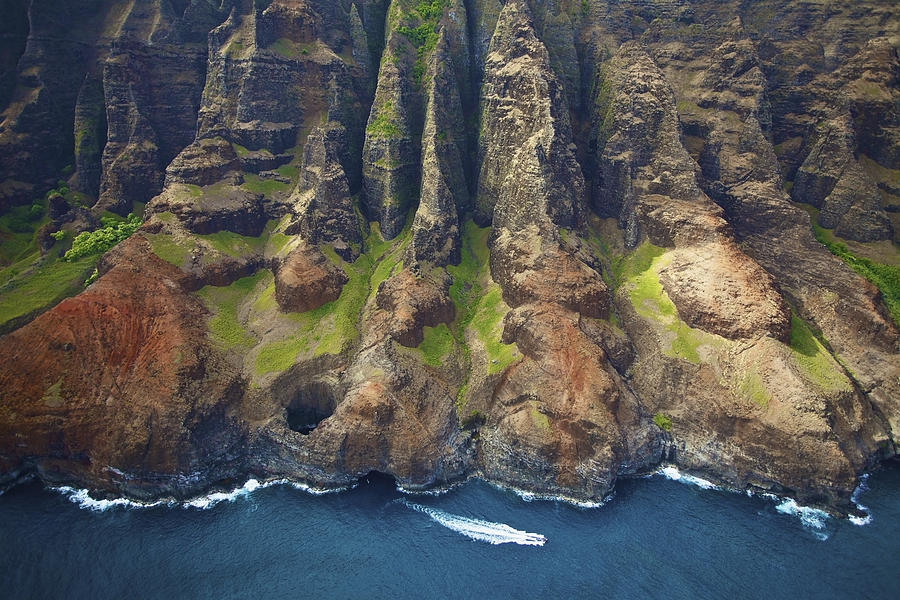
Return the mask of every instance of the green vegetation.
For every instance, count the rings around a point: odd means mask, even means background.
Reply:
[[[603,116],[601,125],[598,129],[597,140],[597,148],[600,150],[605,147],[612,134],[613,116],[613,102],[615,94],[610,80],[605,67],[601,66],[598,71],[597,78],[597,82],[594,93],[596,114]]]
[[[767,389],[761,376],[756,369],[751,367],[743,373],[742,377],[738,383],[737,391],[740,396],[753,402],[762,408],[766,408],[772,396]]]
[[[153,252],[162,259],[180,268],[185,264],[195,246],[194,240],[188,237],[178,237],[164,233],[145,235],[151,246]]]
[[[529,401],[529,410],[532,422],[536,428],[542,431],[549,431],[550,427],[550,422],[548,417],[538,409],[538,401]]]
[[[242,41],[237,40],[230,42],[226,48],[225,52],[225,56],[229,58],[236,58],[243,52],[244,48]]]
[[[437,26],[445,8],[450,6],[450,0],[419,0],[413,8],[410,14],[404,15],[404,20],[410,24],[397,26],[397,32],[407,38],[412,46],[416,49],[416,57],[413,67],[413,77],[418,86],[423,83],[427,58],[434,49],[438,39]]]
[[[659,262],[664,250],[645,242],[617,268],[615,277],[619,281],[625,281],[628,288],[630,300],[637,314],[646,319],[657,322],[670,334],[671,338],[668,349],[662,349],[666,356],[681,358],[695,364],[700,362],[698,348],[708,334],[690,327],[679,318],[675,306],[663,289],[657,273]]]
[[[270,196],[276,193],[290,190],[290,184],[280,182],[273,179],[264,179],[252,173],[243,173],[244,181],[240,187],[250,192],[266,196]]]
[[[225,287],[206,286],[197,292],[214,314],[209,320],[208,325],[212,340],[219,346],[225,350],[240,348],[246,349],[252,347],[256,340],[239,322],[239,310],[242,302],[256,287],[265,271],[261,271],[255,275],[242,278]]]
[[[76,248],[77,256],[71,252],[72,236],[66,230],[49,233],[55,244],[43,256],[38,243],[38,231],[50,221],[46,208],[52,195],[61,195],[72,206],[84,206],[87,199],[84,195],[70,190],[65,181],[60,180],[56,188],[47,192],[43,198],[34,200],[30,205],[12,207],[0,217],[0,324],[38,312],[81,290],[86,278],[94,269],[101,250],[93,250],[93,243],[83,247],[84,236]],[[118,222],[103,222],[115,230],[118,237]],[[64,260],[59,257],[65,250],[69,260]],[[92,251],[84,255],[84,250]]]
[[[390,276],[399,265],[399,259],[410,238],[409,226],[393,242],[383,240],[377,223],[373,223],[364,244],[364,252],[351,264],[345,263],[329,248],[325,248],[326,255],[342,267],[348,278],[338,299],[313,310],[302,313],[293,313],[287,316],[293,321],[293,334],[286,339],[267,344],[260,349],[255,362],[255,371],[257,375],[283,371],[291,366],[301,352],[312,352],[314,356],[326,354],[340,354],[358,335],[358,324],[365,304],[383,280]],[[263,291],[254,304],[254,309],[264,310],[274,306],[274,283]]]
[[[227,230],[223,230],[212,234],[202,235],[196,235],[195,237],[206,242],[216,250],[231,257],[238,258],[247,256],[251,254],[261,252],[266,245],[267,239],[265,235],[254,237],[241,235]]]
[[[84,282],[84,287],[87,287],[93,283],[98,279],[99,275],[98,268],[95,267],[93,271]]]
[[[273,255],[279,255],[293,238],[292,237],[280,232],[275,232],[269,236],[266,247],[269,253]]]
[[[68,261],[57,258],[57,254],[51,250],[44,260],[33,266],[30,260],[27,270],[20,275],[13,276],[3,287],[0,296],[0,324],[32,313],[55,304],[61,300],[82,290],[85,279],[94,268],[99,256],[91,255]]]
[[[448,266],[448,272],[454,277],[449,293],[456,309],[456,320],[451,329],[454,338],[462,350],[467,372],[471,359],[471,351],[466,342],[466,332],[470,324],[484,348],[489,361],[488,374],[499,373],[520,357],[516,344],[501,344],[500,337],[502,330],[502,318],[509,310],[503,301],[499,286],[490,282],[488,265],[489,255],[487,243],[490,228],[479,228],[470,220],[463,225],[461,239],[461,260],[458,266]],[[465,406],[468,383],[467,379],[457,392],[457,408],[461,415]]]
[[[271,278],[268,282],[266,286],[254,302],[252,306],[252,310],[259,313],[271,311],[276,309],[277,305],[274,294],[275,290],[274,278]]]
[[[276,170],[277,173],[294,181],[296,180],[299,174],[299,168],[291,164],[287,164],[279,167]]]
[[[194,234],[188,235],[163,233],[154,234],[144,233],[155,254],[175,266],[182,267],[200,242],[217,252],[233,258],[242,258],[257,254],[263,254],[268,250],[277,255],[292,238],[281,233],[268,234],[279,224],[275,219],[268,222],[261,236],[248,236],[225,230],[205,235]],[[171,212],[157,213],[154,217],[166,223],[171,223],[175,218]],[[218,256],[213,253],[205,252],[203,260],[205,264],[216,261]]]
[[[791,323],[790,346],[797,364],[803,374],[812,382],[826,391],[835,390],[850,390],[850,384],[838,365],[807,324],[801,319],[794,315]]]
[[[863,257],[857,256],[848,250],[847,246],[843,243],[830,240],[826,230],[820,227],[813,222],[812,226],[816,239],[825,246],[831,253],[840,258],[854,271],[874,284],[879,290],[894,322],[900,327],[900,266],[882,264]]]
[[[418,348],[422,353],[425,364],[436,367],[441,366],[444,357],[452,351],[455,343],[453,335],[447,325],[442,323],[435,327],[425,327],[423,340]]]
[[[393,103],[388,101],[376,111],[375,118],[366,126],[366,133],[370,136],[386,138],[398,138],[402,136],[402,132],[397,124],[398,117],[393,108]]]
[[[672,422],[671,417],[659,412],[654,415],[653,420],[656,425],[661,429],[667,432],[671,431],[672,427]]]
[[[301,56],[306,56],[314,48],[314,44],[308,43],[295,42],[286,38],[278,38],[270,47],[270,49],[282,56],[291,59],[296,59]]]
[[[249,155],[250,151],[245,147],[235,142],[232,142],[232,146],[235,152],[239,158],[243,158]]]
[[[502,298],[500,286],[494,282],[481,298],[476,307],[471,323],[484,347],[489,359],[488,373],[492,374],[502,372],[520,356],[515,344],[505,344],[501,343],[502,328],[502,320],[509,310]]]
[[[72,246],[64,255],[64,259],[70,262],[86,256],[97,254],[102,254],[133,234],[141,224],[141,219],[130,213],[126,220],[116,223],[114,218],[106,217],[102,218],[103,227],[92,232],[83,232],[78,234],[73,241]]]
[[[0,216],[0,265],[9,265],[23,260],[30,257],[29,263],[39,255],[36,232],[50,220],[45,213],[46,200],[35,200],[32,204],[12,207],[4,214]]]

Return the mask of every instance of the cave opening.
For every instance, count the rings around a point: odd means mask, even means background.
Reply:
[[[303,386],[297,393],[294,398],[285,409],[285,418],[290,429],[303,435],[308,435],[319,426],[319,424],[333,414],[336,406],[335,398],[329,386],[319,382],[313,382]]]
[[[386,494],[396,493],[398,489],[398,484],[396,479],[393,475],[377,470],[372,470],[364,476],[359,478],[359,486],[374,489]]]

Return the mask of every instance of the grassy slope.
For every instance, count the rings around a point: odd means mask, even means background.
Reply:
[[[381,283],[397,268],[403,268],[399,259],[409,240],[409,230],[405,231],[392,242],[384,241],[380,234],[377,223],[373,223],[370,234],[365,241],[363,253],[351,264],[346,263],[328,247],[323,248],[326,256],[345,271],[348,279],[338,299],[311,311],[286,315],[294,322],[293,333],[284,339],[267,343],[260,349],[255,361],[254,370],[257,375],[283,371],[290,367],[301,353],[310,352],[315,356],[326,354],[340,354],[359,334],[359,323],[365,304]],[[274,279],[254,302],[258,310],[274,309]]]
[[[459,265],[447,267],[454,279],[450,289],[450,295],[456,309],[456,320],[448,331],[463,351],[466,367],[471,368],[470,351],[466,341],[468,332],[474,333],[486,352],[488,360],[488,374],[500,373],[521,356],[514,344],[501,344],[502,321],[509,308],[502,299],[499,285],[491,280],[489,270],[489,251],[487,247],[489,228],[479,228],[470,220],[463,224],[462,235],[461,261]],[[457,404],[460,411],[464,406],[468,385],[466,381],[457,394]],[[446,341],[440,347],[448,348]]]

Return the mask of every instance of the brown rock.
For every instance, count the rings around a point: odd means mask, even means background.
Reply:
[[[294,249],[275,270],[275,297],[280,307],[285,311],[298,312],[305,312],[319,307],[338,298],[344,284],[348,282],[348,277],[341,269],[330,262],[317,248],[304,244]]]
[[[152,255],[145,241],[135,237],[122,249],[128,256],[81,295],[64,301],[20,330],[3,337],[0,353],[6,366],[0,374],[0,456],[5,474],[36,469],[45,481],[73,481],[140,497],[169,493],[178,495],[189,494],[232,472],[243,451],[240,447],[244,434],[240,425],[227,418],[229,407],[240,398],[240,382],[206,341],[205,309],[198,299],[182,291],[180,271]]]

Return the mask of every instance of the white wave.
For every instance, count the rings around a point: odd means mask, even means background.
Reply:
[[[50,488],[64,495],[72,502],[84,509],[100,512],[119,506],[129,508],[150,508],[164,504],[170,506],[175,502],[171,500],[160,500],[152,502],[143,502],[131,500],[124,498],[102,499],[96,499],[91,497],[88,489],[77,489],[67,486],[62,486]]]
[[[851,501],[855,504],[859,505],[859,499],[862,494],[870,489],[868,485],[869,473],[861,475],[859,483],[857,487],[854,491],[851,497]]]
[[[436,497],[444,495],[454,490],[454,486],[439,487],[431,489],[408,489],[397,483],[396,490],[404,495],[415,496],[419,496]]]
[[[660,475],[668,479],[695,486],[705,489],[719,490],[723,488],[709,481],[692,475],[681,473],[678,468],[672,465],[668,465],[658,470],[655,474]]]
[[[206,510],[224,501],[230,502],[242,497],[246,497],[258,490],[277,485],[288,485],[296,489],[312,495],[321,495],[345,491],[351,487],[341,488],[317,488],[301,483],[285,479],[270,480],[262,483],[252,477],[242,486],[231,491],[223,492],[214,492],[181,502],[172,498],[166,498],[151,502],[142,502],[122,497],[109,499],[96,499],[90,496],[89,489],[78,489],[67,486],[49,488],[64,495],[72,502],[82,508],[98,512],[102,512],[114,507],[122,507],[132,509],[144,509],[164,505],[169,507],[180,506],[184,508],[191,508]]]
[[[296,489],[312,495],[316,495],[317,496],[344,492],[357,487],[358,483],[354,483],[351,485],[345,487],[327,488],[316,488],[300,482],[297,482],[286,479],[280,479],[265,483],[262,487],[268,487],[272,485],[288,485]]]
[[[296,489],[312,495],[323,495],[345,491],[355,486],[339,488],[316,488],[300,482],[292,481],[286,478],[265,481],[261,483],[255,479],[251,478],[242,486],[229,492],[214,492],[207,495],[198,497],[183,503],[184,508],[197,508],[203,510],[210,508],[221,502],[226,501],[230,502],[240,498],[248,496],[257,490],[279,485],[288,485]]]
[[[507,543],[513,543],[521,545],[542,546],[546,543],[546,537],[541,534],[527,532],[515,529],[503,523],[497,523],[455,515],[443,511],[402,500],[402,503],[410,508],[428,515],[431,519],[445,527],[472,539],[489,543],[495,545]]]
[[[811,507],[800,505],[793,499],[789,498],[780,498],[773,495],[765,495],[781,502],[775,506],[776,511],[780,513],[798,517],[805,528],[812,532],[815,536],[824,541],[829,537],[826,527],[829,516],[827,512]]]
[[[850,515],[848,518],[851,523],[858,526],[864,526],[870,524],[873,520],[871,514],[866,514],[862,516]]]
[[[238,498],[247,496],[263,486],[258,480],[251,478],[241,487],[229,492],[215,492],[187,501],[182,505],[186,508],[195,508],[203,510],[210,508],[223,501],[233,501]]]
[[[870,524],[873,520],[868,507],[860,503],[860,496],[870,489],[868,483],[869,473],[861,475],[859,484],[851,496],[851,500],[859,511],[864,515],[851,515],[848,517],[851,523],[858,526],[864,526]]]
[[[541,494],[525,490],[504,484],[491,481],[486,481],[490,486],[502,491],[510,491],[526,502],[532,502],[536,500],[552,502],[562,502],[579,508],[588,509],[594,509],[599,508],[606,504],[612,496],[612,493],[604,501],[598,502],[585,501],[559,495],[545,494]]]

